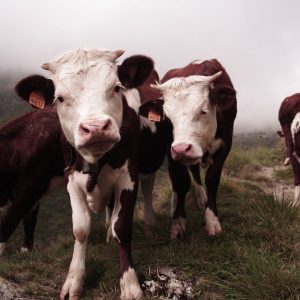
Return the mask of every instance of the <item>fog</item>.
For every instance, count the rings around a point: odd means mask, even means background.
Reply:
[[[296,0],[204,0],[81,0],[42,0],[12,0],[0,2],[0,39],[1,43],[0,64],[0,71],[13,70],[44,73],[39,66],[63,51],[75,48],[92,46],[126,50],[124,57],[137,53],[149,55],[155,60],[156,67],[161,77],[169,69],[183,66],[195,59],[217,58],[227,70],[237,91],[238,105],[238,114],[235,127],[236,132],[275,129],[279,128],[277,116],[281,101],[286,97],[296,92],[300,92],[300,2]]]

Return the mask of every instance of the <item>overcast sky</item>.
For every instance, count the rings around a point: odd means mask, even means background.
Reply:
[[[300,0],[294,0],[84,0],[9,0],[0,2],[0,70],[18,69],[43,73],[39,66],[63,51],[75,48],[91,46],[126,50],[124,57],[136,53],[150,55],[155,61],[157,69],[161,77],[171,68],[184,66],[192,60],[217,58],[227,70],[237,91],[238,101],[238,116],[236,122],[236,131],[248,129],[253,130],[279,127],[277,116],[281,101],[287,96],[300,91]]]

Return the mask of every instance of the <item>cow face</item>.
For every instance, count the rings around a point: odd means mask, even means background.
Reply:
[[[50,72],[49,78],[53,82],[54,88],[54,102],[56,106],[62,129],[67,139],[83,157],[88,162],[92,164],[95,163],[120,140],[120,129],[122,122],[123,113],[122,96],[122,89],[136,87],[141,84],[146,80],[153,68],[153,64],[152,60],[144,56],[133,56],[126,59],[120,67],[116,66],[116,59],[123,54],[124,50],[111,51],[95,49],[80,49],[64,53],[49,63],[42,64],[42,68]],[[27,84],[26,80],[17,85],[17,89]]]
[[[193,75],[188,77],[173,78],[160,85],[153,86],[162,92],[164,100],[163,106],[165,115],[171,122],[173,126],[173,134],[174,140],[171,147],[171,154],[173,159],[185,164],[190,165],[198,163],[206,151],[208,151],[215,137],[217,127],[216,110],[216,102],[211,97],[212,82],[223,73],[219,72],[212,76]]]

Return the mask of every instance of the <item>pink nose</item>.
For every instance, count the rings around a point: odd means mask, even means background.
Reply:
[[[98,137],[108,135],[111,130],[112,126],[112,122],[109,118],[104,120],[100,120],[86,121],[80,123],[79,126],[79,130],[81,137],[88,141]]]
[[[188,158],[192,158],[193,154],[192,148],[193,148],[191,144],[187,143],[179,143],[177,144],[176,144],[171,147],[171,153],[174,160],[179,160]]]

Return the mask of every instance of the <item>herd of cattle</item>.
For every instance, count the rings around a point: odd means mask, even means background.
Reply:
[[[205,210],[204,217],[208,235],[216,235],[221,232],[216,203],[216,196],[224,163],[231,149],[234,123],[237,111],[236,93],[227,72],[217,60],[195,61],[182,68],[172,69],[160,80],[151,59],[143,55],[130,56],[118,66],[117,59],[123,54],[122,50],[112,51],[96,49],[79,49],[64,53],[41,67],[49,72],[48,78],[38,75],[27,76],[17,84],[15,90],[22,99],[39,108],[4,125],[0,130],[0,147],[2,154],[0,158],[0,206],[6,209],[0,224],[0,256],[4,253],[6,243],[22,219],[25,233],[22,251],[32,249],[40,197],[61,183],[66,185],[72,208],[73,231],[75,239],[73,256],[66,279],[61,292],[61,298],[78,299],[82,291],[85,272],[85,253],[91,226],[91,212],[106,212],[107,239],[114,239],[118,247],[120,259],[120,277],[121,299],[141,299],[142,293],[132,261],[131,248],[133,217],[139,182],[145,203],[144,219],[145,225],[155,226],[155,218],[152,202],[152,195],[156,173],[167,156],[169,174],[173,189],[172,208],[171,240],[184,235],[186,215],[185,199],[191,184],[190,173],[194,178],[197,204]],[[284,100],[280,108],[279,117],[295,176],[295,201],[300,201],[300,93]],[[200,167],[207,167],[204,189],[200,177]]]

